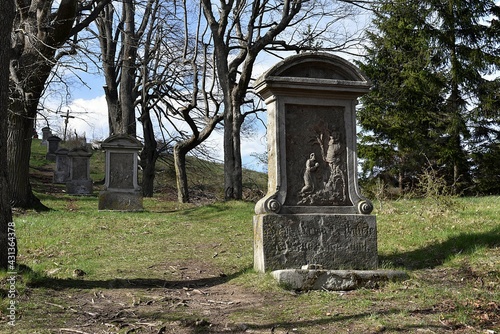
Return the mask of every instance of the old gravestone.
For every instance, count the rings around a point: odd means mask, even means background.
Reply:
[[[65,148],[60,148],[55,152],[56,160],[56,164],[53,177],[53,183],[66,183],[70,178],[70,159],[68,155],[69,150]]]
[[[275,277],[280,278],[284,269],[294,269],[287,283],[295,283],[299,277],[305,285],[325,287],[330,285],[324,283],[332,278],[317,272],[310,273],[307,269],[350,270],[346,272],[336,272],[333,280],[341,282],[337,286],[346,286],[346,281],[363,281],[361,274],[351,270],[371,270],[378,268],[376,217],[370,214],[373,208],[372,204],[360,194],[357,181],[356,135],[355,110],[358,97],[368,92],[370,84],[367,78],[354,66],[340,57],[322,53],[305,53],[286,59],[273,67],[256,81],[255,90],[265,99],[268,115],[268,193],[256,204],[254,220],[254,268],[258,271],[275,271]],[[318,277],[323,283],[317,284]]]
[[[45,127],[41,129],[42,131],[42,140],[41,145],[47,145],[47,140],[51,135],[52,137],[51,129],[49,127]]]
[[[92,153],[85,147],[79,147],[72,149],[68,152],[68,156],[70,163],[70,175],[69,179],[66,183],[66,189],[68,194],[75,195],[91,195],[93,190],[93,182],[90,176],[90,160]]]
[[[56,152],[59,148],[59,144],[61,141],[60,137],[55,136],[51,136],[47,138],[48,145],[47,146],[46,160],[51,161],[56,161]]]
[[[268,159],[269,182],[267,195],[257,203],[254,220],[255,234],[255,268],[260,271],[298,267],[309,264],[316,264],[328,268],[367,269],[377,267],[377,242],[375,217],[370,214],[373,206],[360,195],[356,178],[356,158],[355,107],[359,96],[367,92],[370,87],[368,80],[353,65],[342,59],[333,55],[308,53],[289,58],[275,66],[257,81],[254,88],[265,99],[268,110]]]
[[[138,183],[138,153],[142,146],[141,142],[135,138],[127,135],[114,135],[102,142],[101,146],[105,151],[106,158],[105,183],[104,190],[100,192],[98,208],[100,210],[137,211],[143,210],[143,198],[141,189]]]

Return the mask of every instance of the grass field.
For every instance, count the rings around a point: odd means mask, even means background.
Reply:
[[[15,225],[19,249],[18,262],[21,266],[15,280],[15,327],[8,325],[10,277],[7,273],[0,274],[0,333],[121,333],[461,333],[500,333],[500,196],[463,198],[395,200],[376,203],[380,268],[404,269],[411,277],[406,281],[389,283],[379,288],[340,292],[315,291],[307,292],[290,291],[281,287],[268,275],[253,271],[253,202],[216,202],[200,205],[175,203],[160,196],[144,200],[145,211],[134,213],[97,211],[97,197],[77,197],[59,193],[37,193],[44,204],[53,209],[46,212],[15,212]]]

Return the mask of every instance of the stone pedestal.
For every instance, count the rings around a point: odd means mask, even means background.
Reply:
[[[356,134],[355,109],[358,97],[369,91],[370,84],[366,77],[354,66],[340,57],[322,53],[304,53],[284,60],[272,68],[256,81],[255,89],[266,101],[268,116],[268,193],[256,204],[254,220],[254,268],[260,272],[282,269],[299,269],[306,265],[316,265],[328,270],[341,269],[376,269],[378,263],[376,217],[370,214],[373,208],[372,204],[360,194],[357,181]]]
[[[92,155],[92,153],[84,147],[78,147],[80,148],[75,148],[69,151],[68,155],[70,162],[70,180],[66,184],[66,189],[68,194],[75,195],[91,195],[93,190],[93,182],[90,176],[90,158]]]
[[[106,161],[105,182],[104,189],[99,194],[99,199],[98,210],[104,210],[131,211],[139,211],[143,210],[143,199],[141,187],[138,184],[138,151],[142,148],[142,144],[135,138],[127,135],[116,135],[108,138],[102,142],[101,147],[106,151]]]
[[[263,272],[267,270],[287,269],[298,269],[307,264],[320,264],[323,268],[348,269],[370,269],[377,268],[378,259],[377,254],[377,233],[375,216],[354,214],[350,215],[320,214],[269,214],[254,216],[254,268],[258,271]]]
[[[60,137],[55,136],[51,136],[47,138],[48,145],[47,147],[46,160],[51,161],[56,161],[56,152],[59,148],[59,144],[61,141]]]
[[[56,160],[56,164],[53,179],[53,183],[65,183],[70,180],[70,160],[68,154],[69,150],[65,148],[60,148],[55,152]]]

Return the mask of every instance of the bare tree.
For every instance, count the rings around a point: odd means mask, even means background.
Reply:
[[[111,3],[107,6],[96,21],[101,51],[102,66],[106,84],[104,88],[108,109],[109,130],[110,134],[123,134],[136,135],[136,129],[135,108],[139,93],[136,87],[138,67],[138,52],[140,41],[151,18],[152,5],[158,2],[154,0],[148,0],[142,5],[132,0],[123,0],[118,7]],[[140,21],[137,25],[136,18]]]
[[[162,129],[164,133],[168,133],[175,141],[173,150],[177,189],[179,202],[189,202],[188,176],[186,170],[186,156],[201,147],[222,120],[221,105],[222,97],[219,93],[220,89],[217,84],[213,53],[210,49],[210,43],[204,43],[207,33],[206,27],[203,27],[202,20],[201,7],[195,6],[188,8],[185,1],[176,8],[176,12],[182,14],[183,28],[178,29],[183,32],[183,36],[174,36],[169,33],[170,38],[163,41],[163,46],[157,49],[160,53],[154,58],[160,61],[155,64],[155,68],[163,68],[166,74],[160,85],[154,85],[153,93],[162,97],[161,101],[155,105],[154,109]],[[157,65],[162,62],[162,66]]]
[[[38,105],[48,78],[56,64],[64,57],[76,53],[76,46],[68,39],[89,25],[103,7],[109,0],[90,0],[85,2],[78,0],[16,0],[16,15],[12,29],[13,47],[13,56],[10,63],[10,97],[8,121],[8,140],[7,151],[9,179],[12,205],[17,207],[45,209],[33,193],[29,179],[29,162],[31,150],[31,139]],[[67,47],[63,47],[67,41]]]
[[[15,14],[15,4],[14,0],[6,0],[1,2],[0,7],[0,105],[0,270],[5,270],[12,269],[16,264],[16,255],[17,251],[15,233],[13,233],[12,218],[12,213],[10,205],[10,197],[8,180],[7,157],[7,124],[9,93],[9,66],[11,55],[11,36],[12,26]],[[11,247],[11,252],[8,251]]]
[[[184,202],[189,201],[185,160],[187,154],[206,140],[221,118],[218,114],[218,103],[214,97],[215,80],[207,80],[212,73],[206,59],[209,58],[208,45],[198,42],[201,28],[201,9],[193,20],[186,6],[161,0],[150,0],[145,4],[141,5],[131,2],[124,2],[119,8],[109,4],[97,21],[98,32],[102,53],[102,60],[106,83],[105,91],[110,117],[110,133],[132,133],[128,130],[137,110],[142,125],[144,140],[144,146],[141,156],[143,175],[142,187],[144,196],[152,196],[155,173],[155,163],[165,146],[158,147],[156,130],[162,133],[163,138],[162,142],[176,142],[173,150],[179,196],[179,201]],[[135,29],[133,13],[140,18],[141,24]],[[196,27],[189,29],[190,24]]]
[[[218,78],[224,97],[224,183],[226,199],[242,199],[242,166],[240,142],[241,128],[247,114],[243,108],[247,100],[247,92],[251,85],[253,68],[259,54],[265,51],[291,51],[298,52],[322,49],[335,50],[346,49],[349,45],[348,30],[339,30],[335,25],[353,14],[353,6],[348,1],[288,0],[278,2],[267,0],[248,1],[242,0],[215,1],[203,0],[201,2],[213,41]],[[312,38],[317,41],[325,41],[324,45],[310,42]],[[333,33],[343,31],[347,34]]]

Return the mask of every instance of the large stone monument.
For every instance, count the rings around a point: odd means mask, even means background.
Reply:
[[[79,147],[71,149],[68,153],[68,157],[70,162],[70,177],[66,184],[66,189],[68,194],[75,195],[91,195],[93,190],[93,182],[90,176],[90,160],[92,153],[85,147]]]
[[[101,210],[138,211],[143,210],[143,198],[141,189],[138,183],[138,152],[142,147],[142,143],[135,138],[127,135],[113,135],[102,142],[101,146],[105,151],[106,159],[105,182],[103,191],[100,191],[98,209]]]
[[[254,268],[259,272],[287,269],[365,270],[376,269],[378,262],[376,217],[370,214],[373,208],[372,204],[360,194],[357,178],[356,135],[355,109],[358,97],[368,92],[370,85],[369,80],[354,66],[340,57],[323,53],[304,53],[284,60],[273,67],[256,81],[255,89],[265,100],[268,113],[268,192],[256,205],[254,220]],[[311,275],[303,271],[302,275]]]
[[[254,88],[266,101],[268,112],[268,164],[269,178],[267,195],[257,203],[255,210],[257,214],[254,218],[255,240],[255,269],[261,271],[288,268],[299,268],[305,265],[313,264],[332,269],[365,269],[377,267],[377,241],[375,216],[371,215],[372,204],[360,195],[357,182],[355,106],[358,97],[369,91],[370,84],[363,74],[355,67],[341,58],[327,54],[306,53],[289,58],[278,64],[257,80]]]

